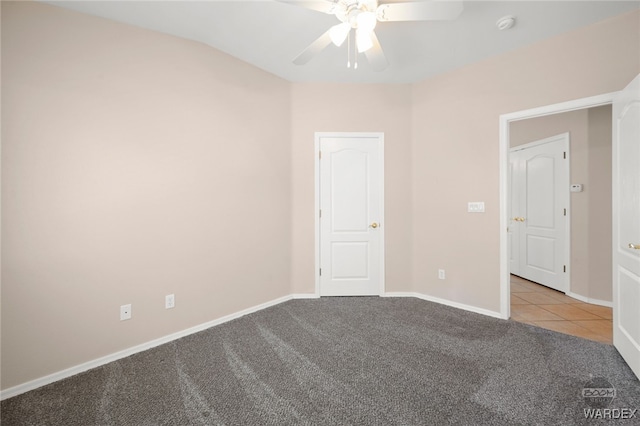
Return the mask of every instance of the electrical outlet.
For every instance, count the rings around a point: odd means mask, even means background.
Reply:
[[[122,321],[131,319],[132,315],[132,307],[131,303],[126,305],[122,305],[120,308],[120,320]]]
[[[175,294],[165,295],[165,308],[167,309],[174,308],[175,306]]]
[[[445,270],[443,269],[439,269],[438,272],[438,277],[440,280],[444,280],[445,278]]]

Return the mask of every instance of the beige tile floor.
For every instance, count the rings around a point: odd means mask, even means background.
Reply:
[[[511,319],[520,322],[575,336],[593,340],[604,343],[612,344],[612,308],[585,303],[567,296],[562,293],[511,274]]]

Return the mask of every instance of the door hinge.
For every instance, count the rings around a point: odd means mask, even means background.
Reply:
[[[566,159],[566,152],[563,152],[563,158]]]
[[[566,273],[566,265],[563,265],[563,272]]]
[[[319,212],[319,216],[321,219],[322,215],[322,212],[320,208]]]
[[[320,267],[319,272],[320,277],[322,274],[322,270]]]
[[[564,216],[568,215],[567,214],[567,210],[568,209],[564,208]]]
[[[319,151],[319,158],[320,160],[322,156],[321,155],[321,151]]]

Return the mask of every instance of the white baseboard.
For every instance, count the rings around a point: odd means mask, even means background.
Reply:
[[[417,293],[413,292],[386,292],[380,296],[383,297],[414,297],[418,298],[421,296]]]
[[[22,384],[7,389],[0,392],[0,400],[7,399],[69,377],[129,356],[181,338],[207,329],[264,309],[285,302],[294,298],[291,294],[283,297],[216,319],[142,344],[75,366]]]
[[[66,369],[25,383],[0,391],[0,400],[7,399],[52,383],[104,365],[149,349],[207,329],[284,302],[294,299],[316,299],[320,296],[311,292],[301,294],[292,294],[216,319],[139,345]],[[386,297],[413,297],[497,318],[501,318],[499,313],[472,306],[450,301],[413,292],[388,292],[381,296]]]
[[[613,308],[613,303],[609,301],[607,301],[596,299],[586,297],[569,291],[566,295],[575,299],[582,301],[586,303],[593,304],[601,306]]]
[[[316,299],[321,297],[317,294],[313,293],[304,293],[300,294],[292,294],[292,299]]]
[[[480,314],[500,319],[506,319],[498,312],[488,310],[465,304],[422,294],[415,292],[386,292],[382,297],[415,297],[420,299],[437,303],[456,308]]]

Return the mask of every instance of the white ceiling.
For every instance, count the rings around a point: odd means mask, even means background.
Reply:
[[[386,70],[378,72],[371,70],[364,55],[360,55],[358,70],[346,68],[347,54],[346,42],[342,47],[330,46],[304,66],[297,66],[290,61],[338,20],[334,16],[271,0],[253,1],[148,1],[45,1],[51,4],[152,30],[202,42],[290,81],[299,82],[404,83],[414,82],[508,51],[639,8],[640,0],[628,1],[464,1],[464,10],[456,21],[409,22],[386,22],[377,24],[376,32],[390,64]],[[497,31],[496,21],[504,15],[515,15],[517,20],[515,27],[507,31]]]

